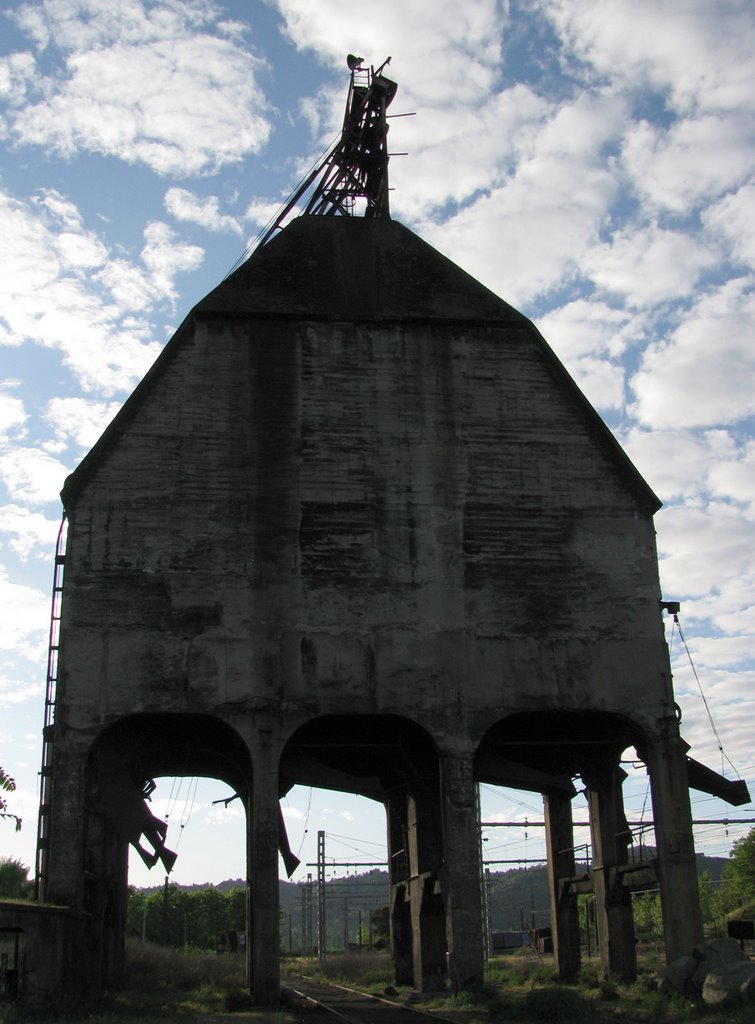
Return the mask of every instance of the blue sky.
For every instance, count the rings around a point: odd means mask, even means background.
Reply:
[[[59,489],[195,302],[223,278],[308,168],[337,135],[348,82],[345,55],[353,51],[375,65],[392,56],[389,73],[400,85],[391,112],[417,112],[390,124],[391,171],[393,215],[534,320],[665,504],[657,519],[664,597],[682,601],[682,625],[730,767],[754,784],[755,752],[752,737],[755,538],[755,347],[753,343],[755,14],[748,0],[454,0],[392,0],[359,9],[344,0],[35,0],[7,5],[0,12],[0,505],[0,761],[19,783],[12,806],[26,821],[20,834],[0,824],[0,851],[33,863],[52,556],[60,515]],[[157,790],[155,810],[169,814],[169,843],[179,847],[176,881],[215,881],[244,874],[241,810],[211,804],[228,793],[219,783],[165,784]],[[296,789],[284,804],[293,848],[313,862],[317,830],[326,830],[328,856],[341,861],[384,857],[384,815],[368,801]],[[693,756],[721,771],[722,757],[693,673],[677,637],[673,646],[676,690]],[[490,858],[538,857],[543,844],[533,828],[490,832],[486,848]],[[484,818],[540,818],[537,796],[483,790]],[[629,817],[649,816],[646,774],[627,765],[626,799]],[[698,848],[722,855],[747,827],[707,826],[697,830]],[[734,810],[693,792],[694,817],[755,816],[752,807]],[[160,883],[136,863],[132,881]]]

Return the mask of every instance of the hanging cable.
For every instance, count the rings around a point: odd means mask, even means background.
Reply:
[[[698,686],[700,693],[712,730],[717,742],[719,751],[721,755],[722,767],[722,774],[724,774],[724,758],[739,779],[739,773],[729,758],[725,753],[721,739],[716,727],[706,698],[688,646],[678,619],[678,613],[673,613],[673,622],[679,631],[679,635],[687,655],[693,674]]]
[[[313,790],[310,786],[309,791],[307,806],[304,819],[304,826],[301,840],[297,852],[297,856],[301,853],[308,831],[308,826],[312,800]]]
[[[184,780],[183,777],[175,778],[172,781],[172,785],[165,816],[166,820],[171,817],[179,801]],[[177,789],[175,785],[177,781],[178,783]]]

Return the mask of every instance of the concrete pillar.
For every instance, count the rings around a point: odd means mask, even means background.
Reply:
[[[440,889],[440,883],[435,875],[420,877],[413,882],[412,901],[412,911],[414,938],[414,967],[415,987],[421,984],[421,991],[428,992],[443,990],[446,984],[446,921]]]
[[[441,798],[444,862],[441,879],[445,906],[450,976],[454,992],[484,979],[483,919],[479,856],[479,824],[473,768],[473,752],[441,754]]]
[[[409,984],[419,991],[434,991],[445,986],[446,970],[446,925],[438,879],[439,853],[442,847],[438,809],[437,787],[419,781],[395,791],[388,803],[389,843],[391,871],[391,922],[392,950],[397,984]]]
[[[390,896],[389,905],[391,945],[395,982],[401,986],[414,986],[412,926],[409,890],[409,865],[407,815],[407,796],[405,786],[393,791],[386,801]]]
[[[617,763],[606,763],[602,769],[596,769],[582,777],[586,784],[593,852],[593,865],[592,869],[596,914],[596,926],[602,967],[605,975],[617,977],[624,981],[634,981],[637,970],[635,940],[630,891],[621,885],[617,868],[627,862],[627,847],[630,836],[623,809],[621,784],[625,775]]]
[[[272,740],[270,733],[260,730],[252,749],[252,775],[251,796],[247,818],[248,840],[248,876],[250,887],[250,920],[247,939],[248,976],[254,1004],[260,1006],[277,1006],[280,998],[279,947],[278,837],[279,833],[278,772],[280,750]]]
[[[666,955],[669,962],[680,956],[691,953],[694,947],[703,942],[703,928],[699,901],[686,760],[685,756],[687,747],[678,735],[678,728],[674,725],[675,736],[649,745],[646,754],[651,786]]]
[[[80,909],[84,900],[84,847],[87,815],[83,812],[87,805],[85,764],[89,753],[89,742],[79,744],[69,735],[67,747],[56,750],[54,786],[47,853],[45,860],[46,874],[41,891],[42,899],[48,903]]]
[[[444,987],[446,972],[446,930],[438,877],[442,847],[437,785],[427,784],[421,780],[410,784],[407,794],[407,829],[409,861],[414,987],[422,991],[432,991]]]
[[[550,895],[551,923],[554,953],[560,977],[566,979],[575,977],[580,971],[580,940],[577,895],[570,887],[561,885],[563,881],[575,875],[575,865],[571,795],[558,791],[543,794]]]

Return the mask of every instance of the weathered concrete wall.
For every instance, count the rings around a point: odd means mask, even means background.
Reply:
[[[315,690],[317,711],[394,712],[415,717],[433,732],[462,727],[481,734],[494,716],[529,707],[593,707],[642,716],[648,728],[668,709],[652,519],[585,417],[545,363],[535,331],[500,327],[231,323],[196,320],[182,337],[180,348],[139,408],[138,427],[118,438],[72,506],[66,573],[65,697],[68,705],[101,721],[139,709],[228,710],[282,707],[292,727],[309,715]],[[97,666],[97,702],[91,702],[93,666]]]

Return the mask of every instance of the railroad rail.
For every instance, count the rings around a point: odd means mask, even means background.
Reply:
[[[395,1002],[387,998],[353,990],[339,985],[316,982],[300,976],[290,976],[284,989],[293,1003],[304,1005],[314,1013],[312,1017],[307,1014],[307,1020],[314,1022],[317,1011],[335,1016],[347,1024],[419,1024],[419,1018],[438,1017],[402,1003]]]

